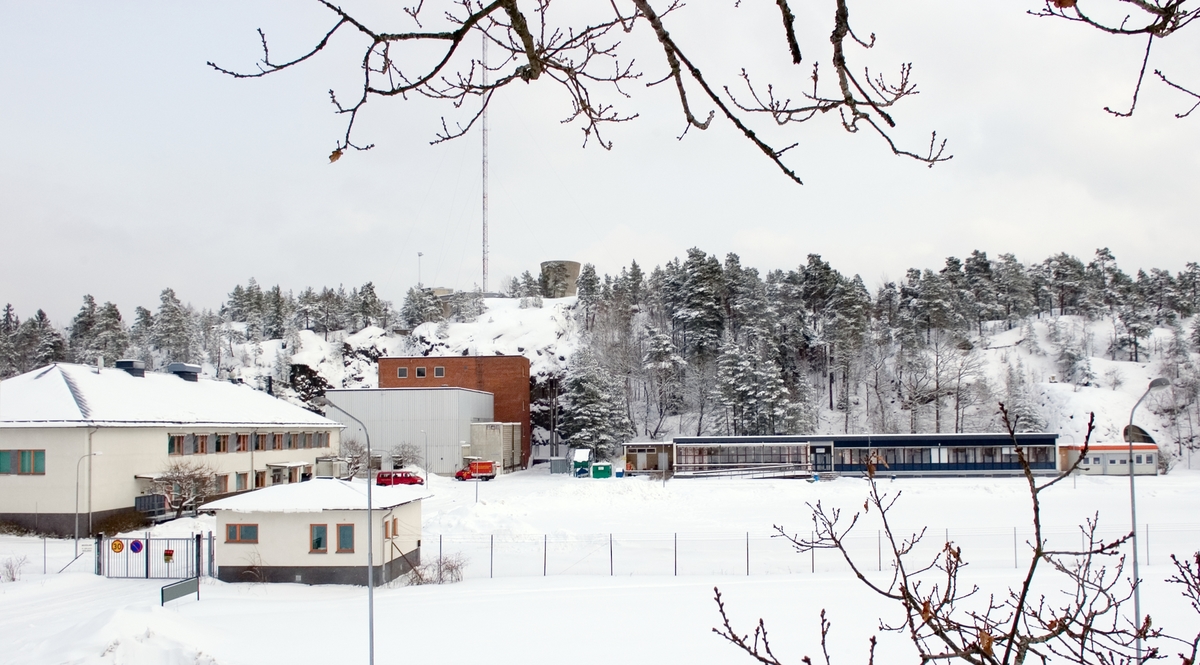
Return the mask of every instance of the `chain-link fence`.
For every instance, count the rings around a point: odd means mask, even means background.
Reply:
[[[754,575],[847,572],[851,569],[838,550],[797,551],[791,542],[773,532],[744,532],[740,533],[569,534],[451,534],[427,536],[422,548],[423,558],[461,556],[466,560],[465,578],[567,575]],[[948,541],[961,548],[963,559],[976,568],[1001,569],[1027,565],[1033,528],[1027,527],[955,529],[928,527],[908,558],[909,562],[928,561],[938,554]],[[1139,527],[1139,554],[1143,565],[1167,564],[1170,554],[1189,556],[1200,548],[1200,524],[1150,525]],[[884,570],[893,558],[887,536],[879,530],[857,530],[844,543],[856,566],[864,570]],[[1086,538],[1079,527],[1056,527],[1042,529],[1049,550],[1074,551],[1084,547]],[[1118,528],[1097,530],[1096,537],[1111,541],[1127,533]],[[811,538],[811,533],[788,533],[798,538]],[[910,538],[910,530],[897,533],[897,537]]]

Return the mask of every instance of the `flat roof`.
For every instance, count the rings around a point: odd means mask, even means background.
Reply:
[[[672,441],[678,445],[724,445],[729,446],[811,444],[832,444],[842,447],[873,447],[940,446],[961,446],[967,444],[1001,446],[1012,446],[1012,437],[1006,433],[924,433],[919,434],[842,434],[686,437],[677,437]],[[1016,438],[1021,445],[1054,445],[1058,438],[1058,434],[1042,433],[1017,433]]]

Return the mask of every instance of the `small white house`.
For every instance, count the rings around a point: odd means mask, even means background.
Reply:
[[[374,530],[374,584],[384,584],[420,564],[421,530],[421,501],[429,495],[422,486],[388,486],[372,488],[372,525],[367,524],[366,483],[323,478],[301,483],[275,486],[214,501],[202,506],[200,510],[216,512],[217,530],[214,552],[218,579],[229,582],[284,582],[310,584],[367,584],[367,528]]]
[[[199,378],[199,366],[178,364],[173,372],[147,372],[139,361],[120,361],[116,369],[61,363],[44,367],[0,382],[0,519],[45,532],[73,533],[77,513],[80,534],[90,533],[94,522],[142,503],[151,507],[164,496],[153,492],[153,480],[176,461],[185,461],[211,470],[217,495],[280,483],[297,482],[312,474],[317,459],[338,454],[341,424],[245,385]]]
[[[1078,467],[1079,473],[1087,475],[1108,475],[1129,476],[1130,455],[1129,444],[1095,444],[1089,446],[1086,457]],[[1133,448],[1133,470],[1135,475],[1158,475],[1158,447],[1151,443],[1134,443]],[[1068,469],[1082,453],[1082,445],[1060,446],[1063,457],[1062,469]]]

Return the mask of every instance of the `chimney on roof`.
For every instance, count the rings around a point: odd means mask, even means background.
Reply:
[[[167,371],[176,375],[185,380],[194,382],[198,380],[198,376],[202,368],[198,365],[178,362],[174,362],[167,365]]]
[[[144,377],[145,371],[145,365],[143,361],[130,359],[123,359],[116,361],[116,368],[122,370],[135,377]]]

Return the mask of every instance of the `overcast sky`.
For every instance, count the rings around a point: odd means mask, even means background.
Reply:
[[[759,270],[797,267],[813,252],[873,287],[910,267],[937,268],[951,255],[1014,253],[1028,263],[1063,250],[1087,260],[1097,247],[1110,247],[1126,271],[1159,266],[1176,272],[1200,257],[1195,185],[1200,167],[1200,117],[1174,119],[1190,105],[1185,97],[1149,79],[1133,119],[1113,118],[1102,107],[1127,107],[1143,47],[1142,39],[1119,38],[1024,14],[1034,1],[860,0],[851,5],[856,32],[878,34],[877,48],[851,57],[889,75],[910,60],[921,94],[897,107],[898,140],[919,149],[935,129],[955,158],[932,169],[892,154],[877,137],[846,134],[832,116],[773,135],[800,144],[788,157],[806,185],[794,185],[725,123],[676,141],[684,126],[672,89],[632,84],[621,108],[642,117],[607,132],[614,149],[583,148],[580,128],[558,122],[569,114],[568,99],[548,82],[516,86],[495,100],[491,117],[491,288],[546,259],[571,258],[613,273],[633,259],[649,269],[696,246],[722,257],[731,251]],[[374,281],[381,295],[398,303],[417,277],[419,251],[424,284],[468,288],[480,281],[480,142],[478,133],[441,146],[428,146],[443,111],[427,102],[375,99],[365,108],[356,137],[379,147],[330,164],[327,158],[344,127],[327,100],[330,87],[353,94],[359,43],[348,36],[307,66],[259,80],[232,80],[205,67],[206,60],[250,70],[259,54],[256,28],[265,28],[279,57],[296,54],[333,24],[326,10],[306,2],[69,2],[0,0],[0,302],[11,302],[24,319],[41,306],[61,325],[74,316],[84,292],[118,304],[128,320],[136,304],[153,308],[166,285],[197,307],[217,307],[233,286],[250,278],[287,289]],[[782,67],[787,62],[774,3],[694,0],[667,25],[708,76],[732,83],[740,66],[789,86],[806,86],[810,66]],[[1187,33],[1159,44],[1150,64],[1200,89],[1200,40]],[[796,1],[806,56],[826,58],[831,1]],[[662,56],[633,36],[639,66],[651,81],[664,75]]]

